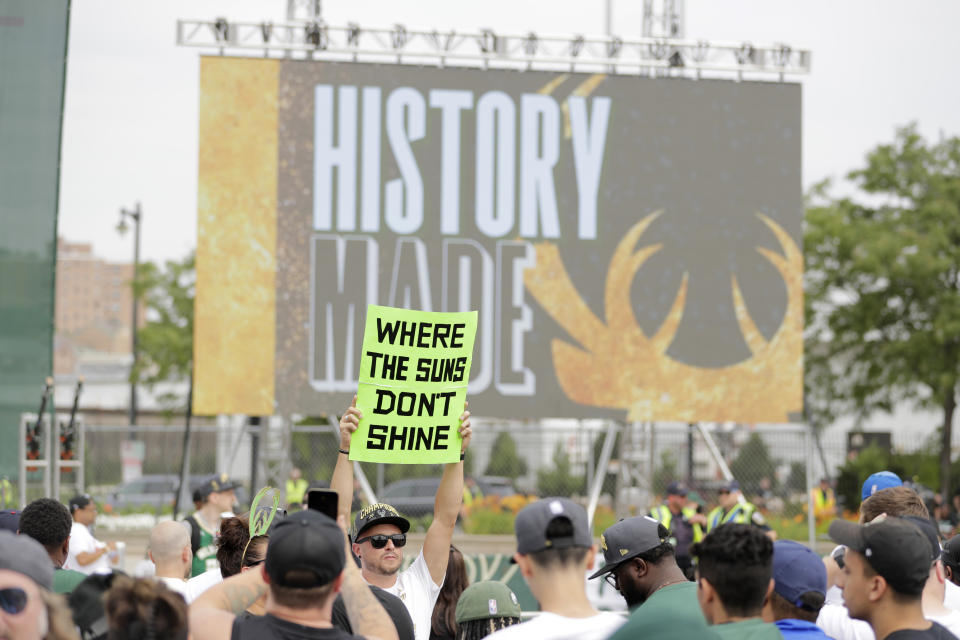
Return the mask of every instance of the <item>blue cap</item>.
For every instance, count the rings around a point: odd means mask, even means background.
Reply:
[[[799,607],[803,606],[801,597],[804,593],[815,592],[825,595],[827,586],[827,575],[823,561],[810,549],[799,543],[787,540],[779,540],[774,543],[773,566],[774,590],[789,602]]]
[[[873,474],[869,476],[862,486],[861,499],[863,501],[878,491],[889,488],[902,486],[902,480],[893,472],[884,470]]]
[[[736,479],[730,481],[720,489],[725,490],[731,492],[740,491],[740,485]]]

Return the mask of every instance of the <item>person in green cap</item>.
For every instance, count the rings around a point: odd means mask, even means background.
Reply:
[[[456,605],[455,615],[459,630],[456,640],[480,640],[496,631],[520,622],[521,612],[517,597],[511,589],[501,582],[492,580],[473,583],[464,590]]]

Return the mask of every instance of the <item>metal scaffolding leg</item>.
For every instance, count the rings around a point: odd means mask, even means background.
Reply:
[[[592,525],[602,486],[607,473],[613,448],[620,425],[615,421],[611,420],[608,427],[599,459],[597,463],[595,472],[590,490],[589,502],[587,511],[588,519],[588,524]]]
[[[275,487],[280,491],[282,502],[286,505],[286,497],[285,493],[286,479],[290,471],[291,419],[281,416],[271,416],[266,419],[262,432],[260,444],[260,453],[261,461],[264,471],[264,485]]]

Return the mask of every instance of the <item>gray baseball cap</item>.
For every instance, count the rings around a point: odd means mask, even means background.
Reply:
[[[28,536],[14,534],[8,531],[0,531],[0,569],[8,570],[19,573],[31,579],[39,586],[48,590],[52,589],[53,564],[47,552],[41,544]]]
[[[517,515],[514,523],[518,546],[517,551],[522,555],[544,550],[574,547],[590,547],[593,543],[586,512],[581,506],[566,498],[553,497],[542,499],[523,508]],[[548,537],[547,532],[548,525],[557,518],[563,518],[569,520],[573,528],[572,535],[563,537]]]
[[[605,530],[600,539],[600,546],[604,553],[604,566],[588,578],[593,579],[615,570],[621,564],[666,542],[669,536],[669,531],[657,520],[649,516],[638,516],[622,520]]]

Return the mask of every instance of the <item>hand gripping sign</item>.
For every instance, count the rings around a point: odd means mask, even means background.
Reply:
[[[364,415],[351,441],[350,459],[369,462],[411,464],[433,464],[455,462],[460,458],[459,416],[463,414],[477,324],[477,311],[452,313],[413,311],[369,304],[362,349],[357,406]]]

